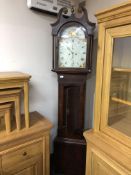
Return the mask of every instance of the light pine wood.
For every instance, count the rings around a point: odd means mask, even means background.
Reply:
[[[26,113],[25,118],[26,128],[29,128],[29,119],[30,121],[29,116],[29,91],[28,82],[24,82],[24,103],[25,115]]]
[[[21,164],[13,165],[14,166],[9,168],[3,169],[3,175],[11,175],[9,174],[14,175],[43,175],[42,172],[42,158],[43,156],[41,155],[39,155],[30,159],[28,159],[25,161],[21,162]]]
[[[114,97],[111,98],[111,99],[116,102],[122,103],[127,105],[131,106],[131,102],[129,101],[124,100]]]
[[[7,135],[10,131],[11,133],[11,115],[12,103],[6,103],[8,104],[4,104],[0,105],[0,115],[2,118],[3,116],[5,120],[5,124]]]
[[[104,46],[105,42],[104,44],[105,38],[104,40],[105,36],[105,29],[103,24],[99,25],[99,31],[98,31],[99,33],[97,34],[102,36],[98,38],[98,44],[99,46],[97,58],[97,65],[101,65],[101,67],[99,66],[97,66],[96,80],[100,80],[98,81],[96,81],[96,85],[95,94],[98,94],[96,95],[95,95],[95,99],[94,114],[96,120],[94,122],[94,129],[95,131],[99,131],[100,116],[101,114],[100,115],[101,110],[100,112],[101,102],[101,93],[100,93],[102,86],[102,80],[103,70],[104,54]]]
[[[22,88],[24,91],[24,104],[25,116],[26,128],[29,128],[29,92],[28,87],[29,89],[28,85],[29,87],[28,83],[31,77],[29,74],[27,74],[19,72],[0,72],[0,89],[5,89],[18,88]],[[19,120],[18,122],[18,127],[19,125]]]
[[[43,116],[36,112],[34,112],[30,114],[31,118],[31,127],[27,130],[24,126],[24,116],[22,116],[22,127],[23,129],[18,132],[16,131],[18,130],[14,130],[7,135],[6,135],[4,131],[0,136],[0,146],[1,144],[0,151],[0,159],[1,163],[0,172],[4,175],[11,175],[9,174],[16,175],[49,175],[49,169],[50,169],[47,155],[50,155],[48,146],[49,148],[48,139],[46,138],[49,138],[50,130],[52,128],[52,124]]]
[[[30,75],[25,73],[19,72],[14,72],[10,71],[12,72],[0,72],[0,81],[4,81],[17,80],[28,80],[32,77]]]
[[[94,166],[92,160],[92,153],[95,152],[105,161],[105,157],[106,158],[106,162],[105,163],[109,162],[111,163],[107,163],[112,167],[117,167],[115,168],[117,172],[122,172],[121,175],[130,175],[131,169],[131,156],[129,153],[129,151],[130,149],[118,142],[107,136],[103,134],[91,131],[88,131],[83,134],[88,142],[87,153],[87,164],[86,175],[90,175],[92,173],[93,169],[92,167]],[[101,162],[97,161],[98,164]],[[97,175],[97,171],[96,174]]]
[[[129,0],[126,2],[122,3],[118,5],[116,5],[111,8],[100,11],[96,13],[96,15],[98,23],[100,23],[108,21],[115,20],[119,19],[123,17],[124,20],[124,17],[129,16],[131,15],[131,10],[130,12],[131,6],[131,1]]]
[[[6,129],[7,133],[11,132],[11,113],[9,109],[5,114],[5,121]]]
[[[30,167],[21,171],[22,172],[19,172],[15,175],[30,175],[35,174],[35,169],[37,169],[33,166],[31,167]]]
[[[86,171],[86,175],[131,175],[131,121],[130,117],[131,115],[130,111],[131,105],[129,96],[130,94],[130,76],[131,70],[123,67],[112,67],[112,60],[113,56],[114,42],[115,38],[121,38],[131,36],[131,1],[127,1],[127,2],[114,7],[110,9],[107,9],[96,14],[98,22],[98,47],[97,64],[96,87],[95,97],[94,116],[94,123],[93,130],[91,131],[84,132],[84,136],[87,142],[87,150]],[[131,47],[128,44],[127,47]]]
[[[45,139],[46,149],[49,149],[47,150],[46,151],[46,163],[45,161],[46,166],[45,167],[47,175],[50,175],[50,169],[47,167],[50,167],[50,153],[49,155],[50,151],[50,140],[49,135],[45,137]]]
[[[117,140],[122,141],[124,145],[125,144],[129,145],[131,148],[131,139],[127,137],[122,133],[120,133],[116,130],[115,132],[115,130],[108,127],[108,122],[109,106],[110,88],[110,81],[112,66],[112,62],[113,44],[113,38],[120,37],[131,36],[131,25],[129,24],[125,26],[119,26],[121,27],[116,26],[115,28],[107,29],[106,30],[105,46],[109,49],[105,49],[105,59],[104,64],[103,79],[103,83],[101,89],[102,98],[102,102],[101,107],[102,105],[102,111],[100,107],[101,112],[101,116],[105,116],[103,117],[101,117],[100,129],[104,132],[112,137],[114,137],[115,140],[117,136]],[[129,103],[128,100],[126,103],[130,104]],[[102,66],[100,65],[99,65],[100,67]],[[122,71],[123,73],[123,70]]]
[[[101,129],[104,129],[107,124],[108,120],[108,111],[109,105],[110,89],[110,79],[112,67],[112,63],[113,49],[113,39],[108,30],[107,28],[106,33],[105,40],[105,44],[108,49],[105,49],[105,55],[106,59],[104,61],[103,78],[103,84],[102,91],[103,89],[102,96],[102,101],[101,105],[103,108],[102,112],[101,110],[101,115],[104,116],[106,116],[101,118],[101,126],[100,124]]]
[[[131,73],[131,69],[129,68],[130,69],[126,68],[115,68],[117,67],[113,68],[113,71],[122,72],[124,72]]]
[[[46,160],[47,162],[46,156],[43,156],[43,174],[47,173],[46,172],[46,170],[48,174],[48,169],[47,171],[46,168]],[[47,138],[43,137],[43,154],[46,155],[46,147],[47,149],[46,144],[46,139]],[[50,166],[49,165],[49,167],[50,167]]]
[[[42,146],[43,142],[42,144],[42,140],[39,140],[39,143],[38,140],[33,140],[35,141],[31,144],[30,142],[25,145],[27,146],[23,145],[22,146],[17,148],[17,149],[15,148],[14,150],[10,149],[10,151],[9,151],[2,156],[2,164],[3,168],[7,169],[8,166],[9,168],[16,164],[18,164],[22,162],[22,161],[26,161],[28,157],[28,159],[29,159],[43,153]]]
[[[91,147],[90,154],[91,154],[92,164],[91,163],[92,168],[91,171],[92,175],[97,175],[95,174],[102,175],[127,175],[127,171],[129,173],[127,170],[122,167],[121,167],[116,163],[115,165],[114,161],[115,160],[113,160],[104,154],[99,150],[96,148],[95,150],[95,147]]]
[[[11,90],[1,90],[0,93],[0,104],[10,102],[14,102],[15,104],[15,112],[16,124],[18,131],[21,129],[20,113],[20,99],[21,89],[15,89]]]
[[[16,124],[18,131],[21,129],[21,125],[20,112],[20,98],[21,97],[17,96],[15,98],[15,114]]]

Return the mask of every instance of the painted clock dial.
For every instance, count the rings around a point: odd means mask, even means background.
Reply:
[[[86,64],[87,50],[87,38],[85,36],[85,28],[81,26],[72,26],[67,28],[62,32],[61,37],[59,41],[59,55],[58,64],[59,68],[86,68]]]

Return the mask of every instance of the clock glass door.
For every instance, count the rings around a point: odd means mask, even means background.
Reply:
[[[87,48],[87,39],[85,35],[85,28],[80,26],[81,27],[75,26],[71,26],[67,28],[62,32],[59,42],[59,57],[58,62],[59,68],[86,68],[86,64]]]

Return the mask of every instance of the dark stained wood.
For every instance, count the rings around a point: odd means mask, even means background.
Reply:
[[[58,137],[55,139],[54,146],[55,150],[54,155],[54,164],[55,172],[58,173],[65,175],[85,175],[85,171],[86,155],[86,143],[84,139],[83,140],[69,139],[65,139]]]
[[[91,72],[92,58],[92,51],[93,41],[93,37],[95,26],[95,24],[90,22],[88,18],[87,12],[85,8],[82,7],[82,16],[78,18],[73,12],[71,15],[72,16],[66,16],[65,17],[64,12],[69,9],[65,8],[62,8],[59,13],[58,15],[58,19],[55,23],[51,25],[52,27],[53,45],[53,59],[52,63],[53,63],[52,67],[52,71],[59,73],[63,73],[61,72],[68,73],[81,73],[86,74]],[[87,50],[86,67],[84,68],[61,68],[58,66],[59,54],[58,55],[59,49],[59,40],[63,31],[64,30],[70,26],[81,26],[85,28],[85,36],[87,40],[87,46],[88,44]]]
[[[85,103],[85,99],[86,79],[86,75],[84,74],[58,74],[59,93],[58,112],[58,135],[55,140],[54,145],[54,154],[55,172],[58,173],[62,173],[65,175],[84,175],[85,173],[85,169],[86,145],[85,141],[83,137],[84,119]]]
[[[58,136],[68,138],[78,139],[83,138],[84,118],[84,111],[85,97],[86,79],[86,75],[78,75],[62,74],[58,74],[59,92],[58,112]],[[62,76],[63,78],[60,77]]]
[[[82,7],[82,13],[81,17],[77,18],[72,10],[71,16],[65,16],[64,13],[67,9],[63,8],[59,11],[58,20],[52,25],[53,47],[53,51],[52,70],[58,74],[58,95],[59,93],[58,102],[58,134],[54,142],[54,153],[55,171],[59,174],[63,173],[65,175],[85,175],[86,144],[84,138],[83,139],[84,119],[85,106],[86,78],[87,74],[91,72],[92,64],[92,56],[93,36],[94,32],[95,24],[89,21],[86,9]],[[81,26],[85,28],[85,36],[87,43],[86,64],[85,68],[65,68],[59,67],[58,63],[59,57],[59,41],[64,30],[71,26]]]

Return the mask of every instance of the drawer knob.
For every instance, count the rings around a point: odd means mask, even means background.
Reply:
[[[26,156],[27,154],[27,152],[25,152],[24,151],[23,156]]]

